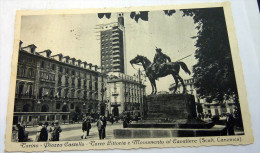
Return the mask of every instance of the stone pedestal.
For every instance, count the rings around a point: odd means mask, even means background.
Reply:
[[[115,138],[145,138],[168,137],[184,137],[207,136],[215,136],[226,135],[226,130],[225,126],[216,126],[211,122],[205,122],[196,118],[196,106],[194,96],[188,94],[172,95],[166,94],[168,95],[157,95],[149,96],[145,98],[144,105],[145,119],[137,122],[131,122],[127,128],[118,129],[114,129],[114,134]]]
[[[173,95],[167,94],[165,95],[157,95],[149,96],[145,98],[146,108],[146,115],[145,119],[148,120],[171,120],[188,119],[192,119],[196,117],[196,107],[194,97],[195,96],[187,94]]]

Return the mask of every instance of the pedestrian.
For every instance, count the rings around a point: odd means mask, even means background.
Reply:
[[[106,118],[105,116],[102,116],[103,128],[103,132],[102,130],[103,134],[103,139],[106,138],[106,127],[107,123]]]
[[[228,133],[226,134],[230,135],[234,135],[235,134],[234,131],[234,119],[232,115],[233,114],[228,114],[226,120],[226,125],[227,131]]]
[[[59,124],[59,121],[55,121],[54,129],[53,134],[53,141],[59,141],[60,134],[62,131],[62,130]]]
[[[48,122],[45,122],[45,124],[43,124],[40,132],[40,140],[38,141],[47,141],[48,139],[48,133],[47,129],[48,125]]]
[[[102,118],[101,115],[97,121],[97,126],[99,134],[99,139],[104,139],[103,136],[103,125]]]
[[[24,133],[24,129],[23,128],[20,124],[17,124],[16,126],[18,134],[17,139],[18,137],[18,142],[24,142],[25,137]]]
[[[126,117],[124,117],[123,122],[123,128],[127,128],[128,126],[127,120]]]
[[[49,141],[53,141],[53,136],[54,126],[54,122],[52,122],[50,126],[49,125],[47,129],[48,133],[48,137]]]
[[[90,132],[91,126],[91,117],[88,117],[87,120],[87,135],[88,137]]]
[[[85,118],[84,118],[82,125],[82,129],[83,133],[82,139],[87,139],[87,136],[89,136],[89,134],[91,127],[91,122],[89,117]]]
[[[35,139],[35,142],[39,142],[40,141],[40,137],[42,126],[42,124],[41,121],[36,129],[37,131]]]
[[[211,120],[212,115],[211,112],[209,112],[208,116]]]

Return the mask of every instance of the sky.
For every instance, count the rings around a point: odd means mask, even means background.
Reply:
[[[68,15],[64,14],[60,15],[38,15],[22,16],[21,25],[21,32],[20,39],[24,42],[23,47],[34,43],[37,47],[36,51],[42,51],[48,49],[52,50],[52,55],[62,53],[63,55],[72,57],[100,66],[100,31],[97,25],[109,23],[117,21],[117,13],[112,13],[110,19],[103,18],[99,19],[96,13],[91,13],[87,14],[78,14]],[[176,61],[191,54],[191,56],[181,61],[186,63],[190,71],[192,71],[192,66],[197,62],[194,57],[194,53],[196,49],[195,44],[196,40],[190,37],[196,36],[198,31],[195,29],[195,25],[191,17],[183,17],[182,12],[177,10],[172,16],[165,15],[163,11],[150,11],[148,21],[143,21],[139,19],[137,24],[135,20],[130,18],[130,12],[124,12],[125,31],[126,63],[127,74],[132,75],[138,72],[130,65],[129,61],[134,58],[137,54],[145,56],[152,61],[155,54],[155,46],[162,49],[162,52],[171,57],[172,61]],[[170,84],[174,83],[174,79],[170,75],[164,78],[160,78],[157,82],[157,91],[169,91]],[[181,70],[179,75],[184,79],[188,79],[192,77]],[[151,87],[147,78],[146,80],[147,90],[148,95],[151,91]],[[135,68],[143,70],[143,68],[139,66],[135,66]]]

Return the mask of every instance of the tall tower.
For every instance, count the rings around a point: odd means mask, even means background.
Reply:
[[[103,25],[101,25],[101,31],[100,35],[101,45],[101,65],[103,69],[103,72],[107,73],[108,72],[118,72],[125,73],[125,54],[124,35],[125,31],[124,24],[124,20],[123,13],[118,13],[118,21],[116,22]]]

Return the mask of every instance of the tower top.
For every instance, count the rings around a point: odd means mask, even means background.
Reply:
[[[123,26],[124,26],[124,14],[121,12],[120,12],[117,14],[118,18],[118,23]]]
[[[124,17],[124,13],[122,12],[120,12],[116,15],[118,15],[118,17]]]

